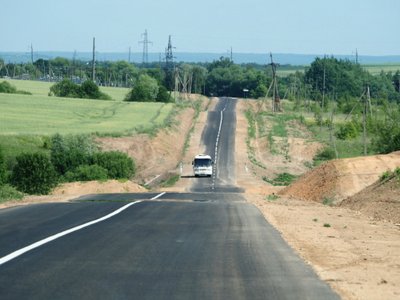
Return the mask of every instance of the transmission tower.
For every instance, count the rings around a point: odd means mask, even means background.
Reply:
[[[172,50],[174,48],[172,45],[171,39],[171,35],[169,35],[169,38],[168,45],[165,52],[165,59],[166,63],[165,64],[166,84],[167,87],[170,91],[173,90],[175,81],[174,72],[174,58]]]
[[[148,37],[147,28],[144,33],[142,35],[143,40],[138,42],[140,43],[138,44],[143,44],[143,53],[142,62],[143,64],[147,64],[148,62],[148,46],[149,44],[153,44],[152,42],[148,40]]]

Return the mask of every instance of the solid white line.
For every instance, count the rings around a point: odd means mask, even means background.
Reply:
[[[34,243],[30,245],[13,252],[1,258],[0,259],[0,265],[1,265],[25,253],[43,245],[50,242],[69,234],[95,224],[101,222],[110,218],[120,213],[129,207],[138,203],[142,202],[140,199],[139,201],[131,202],[109,214],[105,216],[100,218],[86,223],[72,228],[61,232]]]
[[[155,200],[159,198],[165,194],[167,193],[165,192],[163,192],[158,195],[150,199],[151,200]]]

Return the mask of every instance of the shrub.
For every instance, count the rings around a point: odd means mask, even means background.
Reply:
[[[157,96],[159,92],[159,87],[156,79],[153,78],[146,74],[142,74],[137,81],[133,88],[128,94],[125,99],[125,101],[138,101],[147,102],[156,101]]]
[[[17,89],[8,82],[6,81],[4,81],[0,83],[0,93],[16,93],[17,91]]]
[[[23,198],[23,194],[17,190],[12,186],[10,185],[6,184],[4,185],[0,185],[0,203],[5,201],[12,200],[19,200]]]
[[[91,155],[97,150],[97,148],[91,137],[87,135],[73,135],[61,136],[59,133],[51,137],[51,160],[57,172],[61,175],[65,174],[66,172],[75,170],[78,166],[83,165],[89,165]]]
[[[167,89],[162,85],[160,85],[159,88],[156,100],[159,102],[169,103],[174,101],[173,96],[172,98],[170,94]]]
[[[93,81],[89,80],[87,80],[80,86],[80,90],[81,92],[82,98],[95,99],[107,100],[111,100],[111,97],[106,94],[101,92],[99,88]]]
[[[31,93],[26,91],[18,90],[17,90],[15,86],[11,85],[9,82],[5,81],[4,80],[1,84],[0,82],[0,93],[20,94],[31,95]]]
[[[133,159],[131,158],[125,153],[117,151],[112,151],[108,152],[98,152],[93,154],[92,159],[92,163],[100,166],[107,170],[108,177],[114,179],[130,178],[130,177],[134,176],[135,172],[135,165]]]
[[[108,176],[107,175],[107,170],[104,168],[100,166],[95,164],[96,165],[82,165],[78,167],[73,171],[68,171],[65,175],[65,177],[66,181],[70,182],[75,181],[82,181],[103,180],[107,180]]]
[[[77,98],[81,98],[81,95],[79,86],[68,79],[65,79],[60,82],[57,83],[50,87],[50,95],[54,95],[58,97],[66,97]]]
[[[14,166],[11,178],[11,183],[20,191],[31,194],[47,194],[57,185],[58,181],[56,172],[48,156],[42,153],[25,153],[27,154],[22,154],[16,157],[16,165]]]
[[[93,81],[89,80],[85,81],[82,85],[74,84],[70,79],[65,79],[53,85],[50,90],[49,96],[54,95],[58,97],[78,98],[99,99],[105,100],[109,100],[112,98],[106,94],[101,92],[98,87]]]
[[[339,129],[335,134],[335,135],[338,139],[345,140],[352,139],[356,138],[359,134],[359,132],[357,128],[353,122],[347,122],[347,123],[340,125]]]
[[[314,158],[314,161],[323,161],[330,160],[336,158],[336,156],[335,152],[332,148],[326,147],[324,149],[320,150]]]

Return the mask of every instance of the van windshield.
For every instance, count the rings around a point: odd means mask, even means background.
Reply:
[[[194,166],[201,167],[208,167],[212,166],[212,160],[208,159],[195,159],[194,162]]]

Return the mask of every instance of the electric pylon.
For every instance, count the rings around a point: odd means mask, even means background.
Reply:
[[[153,44],[152,42],[148,40],[148,37],[147,28],[143,34],[142,33],[143,40],[138,42],[140,43],[138,44],[143,44],[143,52],[142,63],[144,64],[148,64],[148,46],[149,44]]]

